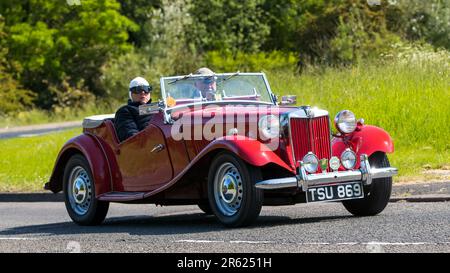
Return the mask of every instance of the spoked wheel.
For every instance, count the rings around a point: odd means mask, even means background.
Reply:
[[[261,210],[263,199],[263,191],[254,187],[255,183],[261,181],[261,175],[260,170],[244,162],[240,159],[233,155],[228,153],[221,153],[214,159],[209,172],[208,181],[208,195],[211,209],[222,224],[231,227],[245,226],[251,224],[258,216]]]
[[[389,202],[392,189],[392,177],[375,179],[374,179],[370,185],[364,188],[365,195],[363,199],[357,199],[353,200],[343,201],[343,204],[348,211],[354,215],[359,216],[372,216],[381,213],[385,208]],[[369,162],[371,167],[379,168],[390,167],[390,163],[385,153],[375,153],[369,157]]]
[[[72,220],[76,223],[82,225],[96,225],[101,223],[105,218],[110,204],[107,202],[98,201],[95,197],[95,185],[91,173],[90,167],[84,156],[76,154],[70,158],[66,166],[64,173],[64,195],[66,208]]]

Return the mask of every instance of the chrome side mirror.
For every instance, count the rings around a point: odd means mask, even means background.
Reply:
[[[297,103],[297,96],[295,95],[289,95],[285,96],[282,96],[281,102],[280,105],[288,106],[289,105],[296,105]]]

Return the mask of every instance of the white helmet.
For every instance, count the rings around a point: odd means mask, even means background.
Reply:
[[[151,87],[147,80],[142,77],[136,77],[130,81],[129,88],[129,97],[131,100],[131,92],[132,88],[139,86],[146,86],[150,88],[151,91]]]
[[[129,85],[129,89],[130,89],[137,86],[149,86],[149,84],[146,79],[145,79],[142,77],[137,77],[132,80],[131,81]]]

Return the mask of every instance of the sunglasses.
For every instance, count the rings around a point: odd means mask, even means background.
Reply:
[[[211,77],[207,77],[202,79],[202,83],[205,84],[210,84],[215,82],[216,81],[216,77],[212,76]]]
[[[150,86],[136,86],[131,88],[130,89],[131,93],[135,94],[139,94],[143,92],[146,94],[150,93],[152,91],[152,87]]]

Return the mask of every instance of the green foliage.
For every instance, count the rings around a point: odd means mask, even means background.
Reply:
[[[450,57],[449,52],[433,54],[431,59],[422,55],[422,50],[415,50],[410,48],[403,49],[399,56],[389,56],[389,62],[377,64],[371,63],[362,63],[358,66],[352,67],[322,68],[309,68],[300,77],[289,73],[267,73],[273,89],[279,95],[296,94],[299,105],[312,105],[328,110],[332,118],[339,110],[348,109],[353,110],[357,117],[365,118],[365,123],[382,127],[392,136],[394,141],[395,151],[390,157],[392,165],[399,167],[401,180],[403,176],[422,176],[421,172],[424,166],[428,165],[434,168],[448,167],[450,160],[450,146],[448,140],[450,133],[450,127],[445,125],[450,119],[450,112],[448,106],[450,74]]]
[[[329,56],[329,62],[343,64],[358,63],[363,59],[375,59],[381,54],[387,51],[392,44],[399,42],[399,38],[395,35],[387,31],[384,13],[383,9],[375,10],[371,10],[370,6],[364,3],[354,3],[348,8],[348,12],[339,16],[339,23],[336,30],[336,36],[331,39],[330,43],[330,47],[327,53],[324,53],[324,56]]]
[[[423,43],[417,43],[398,42],[398,43],[391,45],[390,49],[380,56],[382,61],[385,63],[399,63],[414,66],[422,67],[423,64],[439,64],[448,67],[450,66],[450,55],[449,51],[441,48],[437,49],[429,44]]]
[[[161,8],[154,10],[149,26],[150,28],[148,31],[152,33],[152,38],[149,42],[149,46],[143,48],[144,53],[148,55],[155,75],[159,76],[171,74],[184,74],[193,71],[198,68],[198,64],[202,61],[196,49],[194,42],[189,40],[188,31],[196,28],[193,17],[189,13],[193,5],[191,0],[161,0]]]
[[[300,1],[300,6],[303,7],[303,12],[300,12],[298,18],[299,23],[296,32],[297,47],[300,52],[300,64],[304,65],[308,64],[342,64],[357,63],[362,59],[371,58],[375,58],[393,43],[399,40],[397,36],[387,30],[386,17],[386,4],[378,5],[369,5],[368,1],[362,0],[343,1],[335,0],[333,1]]]
[[[129,19],[133,21],[139,28],[138,30],[134,29],[131,31],[129,31],[129,39],[132,44],[140,48],[148,46],[150,41],[153,39],[152,34],[152,29],[150,23],[153,13],[155,9],[160,9],[162,4],[160,0],[118,0],[121,5],[121,13]]]
[[[268,73],[268,77],[272,84],[272,90],[278,91],[279,95],[296,94],[299,105],[310,105],[329,110],[331,116],[343,109],[350,109],[359,117],[365,118],[366,123],[382,127],[392,135],[397,150],[409,148],[428,147],[435,153],[450,151],[450,146],[448,140],[450,133],[450,127],[446,125],[450,119],[450,114],[448,103],[450,96],[450,53],[446,51],[440,54],[436,54],[436,58],[418,57],[411,49],[411,54],[406,54],[393,61],[378,63],[362,63],[358,66],[314,69],[308,69],[300,77],[291,73],[277,74]]]
[[[251,53],[238,52],[234,55],[228,52],[210,51],[205,58],[207,65],[216,71],[227,72],[237,71],[246,72],[250,72],[267,70],[271,71],[284,70],[289,70],[294,72],[297,63],[297,59],[294,53],[286,53],[279,51]]]
[[[0,12],[3,16],[0,32],[0,68],[1,112],[14,112],[29,107],[30,102],[43,109],[54,109],[83,105],[97,97],[119,100],[126,99],[129,80],[138,75],[146,77],[156,88],[160,76],[190,73],[203,66],[210,66],[218,71],[284,70],[303,71],[310,65],[353,65],[397,55],[396,50],[401,50],[412,41],[431,44],[436,47],[450,48],[450,2],[446,0],[394,0],[369,1],[365,0],[266,0],[232,1],[212,0],[199,1],[187,0],[81,0],[79,5],[70,5],[65,1],[59,2],[35,0],[0,1]]]
[[[396,1],[391,1],[391,3],[388,7],[388,12],[386,15],[389,25],[390,30],[398,34],[407,39],[415,41],[420,40],[425,41],[437,47],[443,47],[450,51],[450,1],[446,0],[431,0],[427,1],[415,0],[398,0]]]
[[[6,33],[3,31],[4,27],[4,19],[0,14],[0,115],[4,115],[16,111],[25,109],[33,104],[34,95],[35,94],[28,90],[25,90],[17,80],[15,80],[11,74],[7,72],[6,66],[7,64],[6,56],[7,52],[6,41]]]
[[[129,83],[134,77],[141,76],[147,79],[154,88],[158,86],[157,78],[154,72],[151,68],[148,55],[134,51],[128,53],[110,61],[109,63],[102,68],[102,74],[100,81],[109,98],[111,98],[125,102],[128,98]],[[152,100],[156,98],[152,95]]]
[[[290,52],[297,51],[297,37],[296,33],[300,25],[300,21],[299,19],[303,11],[301,1],[297,0],[266,0],[262,6],[265,13],[264,22],[270,26],[270,32],[261,48],[266,51],[281,50]]]
[[[193,19],[193,27],[190,31],[190,38],[201,51],[217,50],[228,51],[235,53],[239,51],[248,52],[260,51],[262,45],[268,37],[270,30],[270,26],[264,20],[266,13],[262,7],[264,0],[249,0],[245,1],[235,0],[226,1],[218,0],[205,0],[195,2],[190,12]]]
[[[429,165],[433,168],[448,167],[450,160],[450,147],[448,141],[450,126],[444,126],[450,119],[447,99],[450,95],[448,85],[450,81],[448,56],[443,59],[433,59],[433,61],[423,61],[418,65],[413,58],[384,65],[362,64],[358,67],[344,68],[308,69],[300,76],[291,73],[266,71],[273,90],[279,91],[278,95],[297,94],[299,104],[308,104],[329,110],[331,118],[338,111],[344,108],[354,111],[357,116],[365,119],[366,123],[381,126],[389,132],[394,140],[395,152],[390,155],[391,164],[399,168],[400,176],[393,178],[397,181],[409,179],[413,176],[421,175],[424,165]],[[81,128],[65,132],[35,137],[0,140],[0,191],[34,191],[41,190],[43,185],[48,179],[58,152],[64,142],[81,132]],[[89,110],[93,113],[111,113],[110,109],[116,109],[117,105],[102,108],[102,104],[98,103]],[[74,116],[78,113],[63,112],[54,117]],[[35,111],[29,118],[37,117],[43,113]],[[79,117],[90,114],[86,112]]]
[[[2,70],[0,67],[0,115],[12,113],[20,110],[24,110],[32,107],[35,94],[28,90],[22,88],[21,86],[10,74],[2,72]]]
[[[50,89],[50,85],[61,86],[64,80],[75,87],[82,81],[93,93],[102,95],[103,91],[98,86],[101,68],[107,60],[131,49],[131,45],[127,44],[128,36],[127,31],[138,27],[120,13],[120,5],[114,0],[104,0],[98,1],[90,0],[82,1],[81,5],[70,6],[56,2],[31,0],[23,0],[18,3],[10,1],[3,2],[0,6],[0,13],[7,13],[6,30],[9,34],[8,43],[9,50],[7,55],[13,72],[25,87],[29,88],[38,94],[38,105],[49,108],[54,102]]]
[[[147,79],[154,89],[152,96],[153,101],[159,98],[159,77],[175,74],[186,74],[195,70],[201,61],[200,57],[196,52],[193,44],[188,41],[186,34],[187,29],[192,28],[192,18],[187,15],[191,5],[190,0],[178,0],[174,1],[162,0],[159,7],[149,10],[149,19],[143,20],[140,32],[145,33],[140,41],[146,43],[140,49],[136,49],[109,61],[102,69],[102,76],[99,78],[103,88],[109,97],[124,101],[128,98],[128,85],[130,80],[137,76],[141,76]]]

